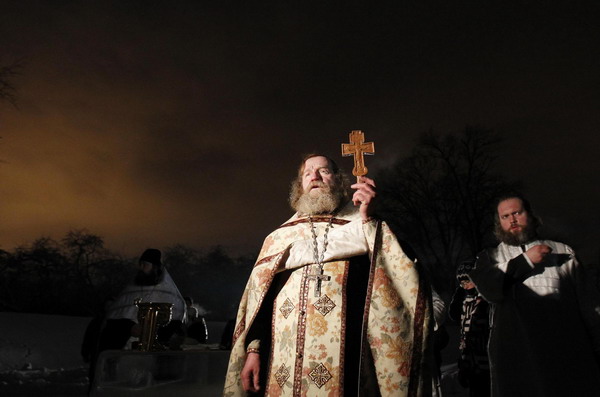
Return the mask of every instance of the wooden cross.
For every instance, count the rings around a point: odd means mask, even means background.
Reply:
[[[359,177],[367,174],[368,170],[364,162],[364,155],[373,155],[375,151],[373,142],[364,142],[365,138],[363,132],[359,130],[353,130],[349,135],[350,143],[342,143],[342,156],[354,156],[354,167],[352,171],[352,174],[357,177],[357,182],[359,181]]]
[[[310,280],[314,280],[316,281],[315,288],[314,297],[320,297],[321,293],[321,285],[322,281],[329,281],[331,278],[331,276],[325,275],[323,274],[323,270],[319,265],[318,267],[314,269],[314,272],[308,275],[307,278],[310,282]]]

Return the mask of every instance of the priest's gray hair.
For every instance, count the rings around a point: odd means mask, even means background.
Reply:
[[[302,180],[305,164],[308,159],[315,157],[325,157],[329,164],[334,175],[334,184],[331,188],[332,193],[339,198],[338,209],[344,205],[349,199],[350,181],[348,177],[332,158],[326,155],[318,153],[312,153],[303,157],[298,169],[297,177],[292,181],[289,198],[289,202],[291,207],[296,210],[298,202],[303,194]]]

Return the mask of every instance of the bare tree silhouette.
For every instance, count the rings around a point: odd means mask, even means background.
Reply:
[[[16,89],[13,82],[15,76],[19,75],[21,70],[23,67],[23,60],[18,60],[6,65],[0,66],[0,100],[6,101],[10,103],[16,107]]]
[[[495,155],[500,138],[490,130],[468,126],[459,133],[440,135],[431,131],[423,135],[410,156],[399,161],[390,168],[382,170],[377,177],[378,187],[382,202],[379,212],[401,239],[414,249],[417,258],[429,271],[438,291],[452,291],[456,266],[463,260],[472,259],[484,246],[491,231],[489,203],[502,190],[515,187],[515,183],[509,182],[494,170]]]
[[[0,250],[0,310],[53,314],[94,316],[102,312],[108,299],[117,295],[134,278],[138,257],[126,258],[105,248],[103,238],[85,230],[70,230],[60,241],[42,236],[31,243],[20,246],[11,251]],[[179,244],[163,249],[163,260],[182,294],[189,296],[208,311],[207,318],[215,320],[226,320],[235,314],[233,310],[239,301],[254,261],[253,255],[231,257],[219,245],[204,252]]]
[[[7,101],[15,107],[17,107],[16,89],[12,81],[16,75],[20,74],[21,69],[23,68],[23,60],[18,60],[6,65],[0,67],[0,101]],[[0,159],[0,164],[5,162],[1,157]],[[0,139],[2,138],[0,135]]]
[[[236,257],[231,257],[219,246],[214,247],[205,252],[199,251],[183,245],[175,245],[164,250],[164,261],[168,265],[169,271],[180,291],[183,295],[190,296],[201,306],[211,312],[206,316],[212,319],[225,320],[235,315],[234,307],[236,309],[243,291],[245,284],[254,264],[254,257],[249,255]]]
[[[71,231],[59,242],[47,237],[38,238],[30,244],[17,247],[14,252],[2,251],[0,257],[0,308],[13,311],[77,315],[93,315],[102,310],[103,304],[108,297],[113,296],[131,279],[134,268],[129,261],[105,249],[102,238],[83,230]]]

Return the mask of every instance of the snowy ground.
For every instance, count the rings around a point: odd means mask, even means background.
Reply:
[[[88,384],[87,375],[87,367],[81,359],[80,350],[83,333],[90,319],[86,318],[2,312],[0,316],[0,396],[85,396]]]
[[[88,368],[80,356],[81,341],[86,327],[90,319],[88,318],[0,312],[0,396],[6,397],[19,396],[73,396],[82,397],[87,396],[88,380],[87,376]],[[460,397],[468,395],[455,381],[456,369],[453,363],[458,352],[454,348],[457,344],[456,327],[448,327],[451,339],[449,345],[443,352],[444,363],[442,384],[444,397]],[[209,323],[210,343],[218,342],[223,324],[219,323]]]

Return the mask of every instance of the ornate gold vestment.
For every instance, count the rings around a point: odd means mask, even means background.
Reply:
[[[285,266],[285,255],[292,242],[311,239],[310,226],[307,219],[295,215],[266,238],[241,300],[234,336],[234,341],[223,396],[245,396],[239,377],[246,358],[247,335],[262,308],[269,307],[270,348],[261,342],[261,360],[268,360],[266,383],[260,386],[267,396],[341,396],[353,393],[364,395],[399,396],[426,396],[430,394],[432,357],[430,331],[432,317],[429,285],[420,277],[414,264],[404,253],[395,237],[384,222],[371,221],[364,224],[363,228],[369,249],[368,256],[336,259],[325,263],[323,269],[329,280],[322,282],[320,297],[314,295],[315,279],[310,277],[317,265]],[[336,215],[332,222],[333,229],[360,217],[351,205]],[[312,221],[322,236],[330,217],[315,217]],[[347,286],[364,277],[364,287],[359,287],[360,293],[356,293]],[[351,364],[357,367],[356,375],[349,379],[347,369]],[[359,309],[358,316],[349,314],[353,307]],[[357,354],[349,354],[354,349]]]

